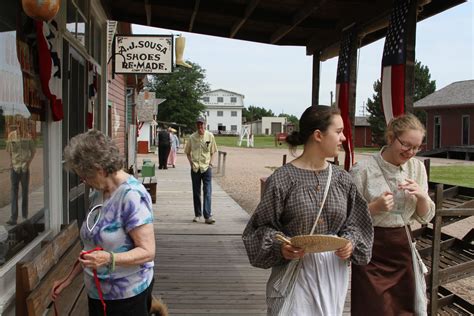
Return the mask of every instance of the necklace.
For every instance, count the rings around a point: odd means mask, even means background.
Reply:
[[[101,215],[100,209],[102,208],[102,204],[97,204],[99,205],[94,206],[89,212],[86,219],[86,227],[91,233],[96,226],[100,219]],[[98,210],[98,215],[94,220],[92,227],[90,227],[89,222],[90,217],[93,212],[95,211]]]

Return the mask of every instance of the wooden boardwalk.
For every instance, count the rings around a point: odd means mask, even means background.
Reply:
[[[154,294],[162,299],[168,306],[170,315],[224,315],[228,316],[239,315],[266,315],[265,290],[270,271],[252,267],[249,263],[241,238],[242,233],[250,216],[213,180],[212,208],[216,223],[212,225],[191,222],[194,216],[192,197],[192,189],[188,162],[183,155],[178,155],[178,167],[165,170],[156,170],[157,183],[157,200],[154,206],[156,243],[155,276]],[[142,157],[156,160],[156,156],[137,157],[140,165]],[[348,315],[348,305],[346,304],[344,315]]]
[[[157,202],[154,206],[156,243],[155,276],[154,294],[161,297],[168,306],[171,315],[266,315],[265,288],[270,271],[254,268],[250,265],[240,236],[249,218],[248,214],[213,181],[212,209],[217,224],[209,225],[203,222],[195,223],[191,222],[194,216],[192,197],[192,191],[189,166],[180,154],[177,167],[166,170],[156,170],[157,184]]]

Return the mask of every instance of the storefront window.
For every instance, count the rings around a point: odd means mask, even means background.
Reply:
[[[39,60],[34,39],[35,30],[33,21],[25,17],[13,22],[7,19],[17,18],[16,14],[9,17],[0,16],[0,20],[3,26],[0,30],[0,179],[1,186],[0,195],[0,267],[23,248],[45,229],[45,178],[44,157],[47,145],[44,137],[46,108],[48,104],[42,92],[38,69]],[[8,25],[17,26],[19,30],[12,29]]]
[[[87,1],[83,0],[82,1],[76,0],[69,0],[67,3],[67,18],[66,29],[85,47],[88,36],[87,29]]]

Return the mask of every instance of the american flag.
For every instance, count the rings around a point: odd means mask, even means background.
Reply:
[[[392,10],[384,47],[382,61],[382,103],[384,115],[387,123],[393,118],[402,114],[405,112],[405,75],[406,53],[406,32],[409,15],[410,2],[414,0],[396,0]]]
[[[340,110],[344,125],[344,134],[347,140],[342,143],[345,153],[344,169],[349,170],[354,163],[354,155],[352,133],[351,122],[349,114],[349,97],[350,75],[350,58],[351,48],[355,39],[356,33],[354,27],[343,32],[343,37],[339,54],[336,82],[336,103]]]

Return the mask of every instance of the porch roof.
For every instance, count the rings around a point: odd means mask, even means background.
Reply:
[[[364,46],[384,37],[386,33],[392,0],[202,0],[187,1],[165,0],[101,0],[109,19],[126,22],[182,31],[269,44],[300,46],[306,47],[308,56],[320,52],[320,59],[324,60],[338,55],[342,30],[355,22],[359,25],[364,36],[360,45]],[[421,0],[418,22],[464,2],[466,0]]]

